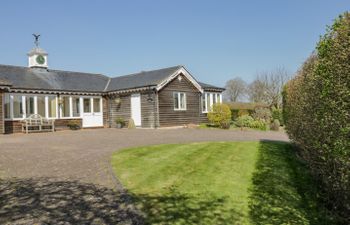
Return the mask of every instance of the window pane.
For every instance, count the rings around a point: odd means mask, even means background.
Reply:
[[[207,111],[210,111],[211,110],[210,97],[211,97],[210,93],[206,93],[207,100],[206,98],[207,102]]]
[[[28,117],[33,114],[35,113],[34,108],[34,97],[32,96],[26,96],[26,116]]]
[[[89,113],[91,112],[91,105],[90,98],[84,98],[83,102],[84,108],[84,112]]]
[[[51,117],[56,117],[56,97],[54,96],[48,96],[48,116]]]
[[[10,118],[11,117],[10,112],[10,96],[9,94],[5,94],[4,109],[4,115],[6,119]]]
[[[185,93],[180,93],[180,109],[186,109],[186,97]]]
[[[179,109],[179,93],[175,93],[173,94],[174,98],[174,109]]]
[[[73,117],[79,117],[80,115],[80,98],[78,97],[72,97],[73,109]]]
[[[37,110],[38,114],[42,116],[43,117],[47,116],[45,114],[45,97],[43,96],[37,96],[37,105],[38,109]]]
[[[202,102],[201,100],[202,104],[202,110],[203,112],[207,111],[206,108],[206,102],[205,95],[204,93],[201,97]]]
[[[66,97],[62,97],[62,117],[70,117],[70,108],[69,97],[65,96]]]
[[[94,112],[98,112],[97,113],[101,112],[100,107],[100,98],[93,98],[93,104]]]
[[[22,96],[18,96],[16,95],[14,96],[13,97],[13,114],[14,118],[22,118],[23,116],[23,111]]]
[[[217,94],[212,94],[213,101],[213,105],[214,104],[217,102],[216,95]]]

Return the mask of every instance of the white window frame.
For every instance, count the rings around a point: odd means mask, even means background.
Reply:
[[[71,111],[70,109],[71,118],[82,118],[82,103],[81,105],[82,97],[80,96],[70,96],[70,103]],[[73,97],[79,99],[79,116],[73,116]]]
[[[59,108],[57,107],[59,107],[58,102],[58,96],[56,95],[45,95],[45,117],[51,119],[57,119],[58,117]],[[55,117],[49,117],[49,106],[48,101],[49,97],[55,97],[56,107]]]
[[[60,99],[63,99],[63,97],[68,97],[69,103],[69,116],[62,116],[63,114],[62,105],[59,106],[60,117],[58,117],[64,119],[68,119],[70,118],[75,119],[82,118],[82,103],[81,105],[82,97],[80,96],[74,96],[75,98],[79,98],[79,116],[73,116],[73,100],[71,95],[62,95],[61,94]]]
[[[202,113],[207,113],[211,111],[211,107],[213,106],[214,99],[214,97],[216,101],[214,102],[218,103],[222,103],[222,95],[221,93],[213,92],[204,92],[201,97],[202,111]],[[205,100],[205,110],[203,110],[203,97]],[[209,98],[209,106],[208,103],[208,96]]]
[[[4,97],[6,98],[5,95],[8,96],[9,96],[10,102],[10,118],[4,118],[5,121],[16,121],[21,120],[28,117],[30,115],[27,115],[26,111],[26,102],[29,96],[34,98],[34,114],[37,114],[38,112],[37,96],[44,96],[45,102],[45,114],[44,116],[45,118],[56,119],[58,118],[58,99],[56,95],[52,95],[36,94],[38,95],[33,94],[29,94],[9,93],[5,93]],[[21,96],[22,100],[22,107],[23,113],[22,117],[14,117],[13,110],[13,104],[14,96]],[[48,117],[48,98],[49,96],[53,96],[56,97],[56,117]]]
[[[173,92],[174,107],[174,111],[186,111],[187,109],[187,97],[185,92]],[[184,106],[182,109],[181,104],[181,95],[185,96],[184,97]],[[175,107],[175,95],[177,95],[178,101],[178,108]]]

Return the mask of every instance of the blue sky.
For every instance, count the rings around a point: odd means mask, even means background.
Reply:
[[[0,7],[0,64],[27,66],[26,53],[34,46],[31,34],[35,32],[42,34],[41,47],[48,51],[50,68],[57,69],[98,73],[115,76],[176,65],[185,65],[192,74],[199,80],[222,86],[228,80],[238,75],[248,82],[254,79],[256,72],[273,69],[283,65],[290,73],[294,73],[313,50],[321,34],[325,32],[326,25],[330,25],[335,17],[350,8],[349,1],[331,0],[327,1],[315,0],[297,0],[283,1],[279,0],[253,1],[198,1],[184,0],[168,1],[164,0],[134,1],[20,1],[2,1]]]

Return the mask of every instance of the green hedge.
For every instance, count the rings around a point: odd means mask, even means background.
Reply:
[[[309,166],[314,174],[320,182],[325,194],[323,198],[342,219],[344,224],[350,220],[350,13],[345,13],[337,19],[318,43],[315,53],[310,57],[307,60],[299,71],[296,77],[287,84],[284,90],[284,105],[283,114],[287,132],[291,140],[298,145],[300,150],[299,154]]]

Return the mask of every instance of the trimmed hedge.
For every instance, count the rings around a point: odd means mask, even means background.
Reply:
[[[298,72],[296,77],[287,84],[284,90],[284,105],[283,114],[287,132],[290,138],[299,147],[300,155],[310,167],[312,172],[320,182],[325,194],[323,198],[326,202],[337,214],[344,224],[350,221],[350,13],[345,13],[337,19],[318,43],[315,54],[309,57],[302,67]]]

